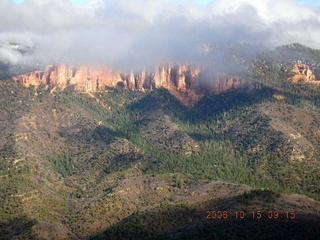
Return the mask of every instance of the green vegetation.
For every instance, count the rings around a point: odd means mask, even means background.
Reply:
[[[251,92],[233,91],[206,95],[192,108],[187,108],[164,89],[144,92],[110,88],[92,95],[75,91],[72,86],[60,91],[55,91],[45,86],[25,88],[6,80],[0,81],[0,126],[1,130],[0,141],[0,233],[7,239],[17,236],[24,239],[32,238],[36,228],[39,234],[48,229],[62,238],[108,238],[135,239],[148,238],[211,238],[236,238],[229,229],[239,228],[241,234],[250,234],[245,228],[275,232],[280,229],[316,229],[318,222],[313,220],[320,215],[317,208],[320,198],[320,88],[306,84],[294,84],[290,81],[292,62],[276,61],[265,52],[260,57],[252,60],[244,76],[255,81],[257,89]],[[272,209],[295,210],[300,213],[309,214],[310,218],[303,223],[296,222],[292,225],[284,221],[272,222],[263,219],[259,222],[234,220],[209,222],[205,220],[205,211],[215,209],[223,211],[257,210],[258,207],[264,213]],[[309,66],[316,66],[318,53],[302,49],[313,56]],[[304,231],[297,238],[306,236]]]
[[[92,239],[187,239],[210,239],[214,238],[229,239],[255,239],[258,237],[262,239],[279,238],[285,238],[289,236],[300,238],[315,238],[320,234],[316,220],[294,221],[294,219],[303,217],[291,210],[283,211],[276,211],[277,207],[275,204],[281,194],[267,190],[252,190],[237,197],[231,202],[224,198],[207,201],[202,201],[200,206],[190,204],[164,205],[152,209],[147,212],[142,211],[132,215],[115,225],[109,228],[104,232],[93,236]],[[267,205],[261,209],[261,203]]]
[[[59,155],[54,157],[50,156],[47,156],[47,160],[52,164],[53,170],[59,173],[64,177],[66,177],[72,174],[72,163],[71,156],[67,155],[69,154],[65,154],[63,155]]]

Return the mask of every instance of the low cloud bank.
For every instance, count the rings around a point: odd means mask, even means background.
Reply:
[[[76,64],[87,63],[104,63],[123,68],[134,68],[166,61],[200,61],[205,57],[204,44],[223,44],[248,43],[264,45],[269,47],[296,42],[315,48],[320,48],[320,9],[300,5],[294,0],[267,0],[263,1],[249,0],[236,0],[232,1],[216,0],[206,7],[197,5],[194,1],[144,0],[90,0],[85,4],[73,4],[68,0],[27,0],[21,4],[17,4],[10,0],[3,0],[0,11],[0,60],[5,63],[16,64],[23,62],[33,62],[40,61],[46,63],[64,62]]]

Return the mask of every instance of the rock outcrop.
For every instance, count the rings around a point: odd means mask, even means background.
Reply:
[[[311,82],[316,81],[316,79],[315,75],[310,69],[308,65],[299,63],[294,65],[293,71],[295,74],[295,76],[293,78],[293,82],[296,83],[301,81],[304,82]]]
[[[184,104],[191,106],[202,98],[205,93],[219,93],[231,89],[253,89],[256,87],[251,83],[243,79],[231,76],[224,76],[220,75],[208,78],[206,74],[202,74],[205,68],[188,64],[162,64],[153,69],[147,69],[145,68],[140,71],[133,71],[125,72],[117,71],[104,65],[67,66],[62,64],[57,66],[51,65],[47,66],[44,71],[36,71],[20,75],[13,78],[16,82],[26,86],[33,86],[37,87],[42,84],[52,86],[58,86],[62,89],[69,86],[74,85],[76,90],[88,92],[105,90],[106,87],[115,87],[133,90],[141,90],[159,88],[165,88]]]

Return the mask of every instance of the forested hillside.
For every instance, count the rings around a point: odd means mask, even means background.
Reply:
[[[239,75],[254,82],[259,86],[253,91],[231,89],[220,93],[206,95],[192,107],[184,105],[164,88],[140,91],[132,91],[117,87],[95,92],[76,92],[73,85],[63,89],[52,86],[24,87],[7,78],[0,81],[0,239],[200,239],[227,238],[268,239],[272,238],[315,239],[320,235],[320,87],[310,83],[292,83],[292,67],[298,61],[309,64],[312,71],[318,76],[319,62],[319,52],[299,45],[290,45],[270,51],[264,50],[254,55],[235,51],[236,63],[245,68]]]

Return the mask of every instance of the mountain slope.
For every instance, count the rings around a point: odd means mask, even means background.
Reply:
[[[249,227],[260,230],[263,237],[269,232],[280,232],[283,237],[292,236],[296,238],[317,236],[319,224],[320,162],[319,147],[320,118],[319,87],[306,83],[294,83],[290,80],[291,72],[276,67],[276,62],[270,61],[272,68],[261,59],[252,59],[252,65],[245,74],[251,74],[249,80],[256,82],[251,90],[231,87],[222,91],[200,92],[201,96],[193,106],[185,106],[170,90],[163,88],[140,91],[116,87],[94,92],[78,92],[73,85],[62,88],[52,85],[44,85],[25,87],[10,79],[0,81],[0,129],[0,234],[6,239],[47,239],[124,238],[133,239],[133,232],[137,238],[192,238],[197,239],[214,237],[233,237],[238,234],[254,236]],[[251,212],[262,211],[266,217],[260,221],[232,219],[226,221],[206,219],[207,211],[226,211],[233,214],[237,211],[244,211],[250,216]],[[267,214],[276,210],[284,216],[294,210],[296,217],[292,219],[269,219]],[[300,227],[308,230],[298,231]],[[233,232],[227,231],[231,227]]]

